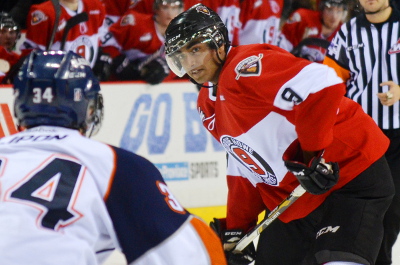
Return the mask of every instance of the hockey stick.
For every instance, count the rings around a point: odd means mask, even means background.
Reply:
[[[60,47],[60,50],[64,50],[65,45],[68,34],[72,27],[86,21],[88,21],[89,18],[87,13],[86,12],[82,12],[70,18],[66,23],[64,30]]]
[[[161,48],[156,51],[152,54],[148,56],[145,60],[138,65],[138,69],[140,72],[143,68],[145,66],[150,62],[156,58],[161,56],[165,51],[165,47],[163,45]]]
[[[281,214],[300,197],[307,191],[300,185],[298,185],[285,200],[284,200],[272,211],[268,215],[266,219],[259,224],[251,231],[244,236],[237,244],[232,253],[239,253],[243,251],[249,244],[259,236],[261,232],[262,232]]]
[[[50,50],[50,48],[53,44],[54,40],[59,24],[59,22],[61,14],[61,7],[59,1],[60,0],[51,0],[55,13],[55,19],[53,27],[52,33],[49,40],[47,45],[46,50]]]

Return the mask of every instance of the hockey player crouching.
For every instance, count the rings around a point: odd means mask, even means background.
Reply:
[[[387,162],[383,156],[389,142],[371,118],[354,102],[344,97],[345,86],[332,68],[298,58],[277,47],[266,44],[256,44],[231,47],[225,25],[214,11],[203,5],[199,4],[182,13],[172,20],[166,31],[166,48],[167,62],[171,70],[180,77],[187,73],[196,84],[208,83],[199,92],[198,107],[204,126],[223,146],[228,154],[227,171],[228,196],[226,220],[215,220],[211,225],[217,229],[223,241],[229,264],[249,264],[254,253],[250,246],[241,253],[233,254],[232,249],[242,236],[255,225],[259,214],[264,210],[271,211],[300,184],[307,192],[291,205],[261,235],[258,243],[255,265],[298,265],[302,264],[351,265],[373,265],[376,259],[383,233],[382,219],[392,199],[394,190]]]

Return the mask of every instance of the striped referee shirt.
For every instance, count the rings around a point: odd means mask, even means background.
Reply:
[[[390,87],[386,86],[380,87],[379,83],[391,80],[399,85],[400,73],[400,11],[393,8],[392,14],[386,22],[375,24],[370,23],[363,14],[353,18],[342,26],[332,41],[327,53],[324,63],[334,68],[342,78],[346,81],[347,89],[346,96],[352,99],[360,104],[366,113],[368,113],[382,129],[400,129],[400,105],[399,101],[392,106],[383,106],[380,102],[376,94],[388,91]]]

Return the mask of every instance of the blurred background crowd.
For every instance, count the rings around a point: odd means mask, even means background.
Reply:
[[[20,66],[22,59],[35,49],[72,50],[86,58],[90,63],[98,78],[103,81],[141,80],[153,85],[168,80],[179,79],[169,69],[166,63],[164,53],[164,38],[165,30],[170,21],[180,13],[199,2],[207,6],[219,14],[227,26],[232,45],[256,43],[266,43],[279,46],[297,56],[316,62],[322,62],[328,46],[341,24],[358,15],[358,0],[58,0],[60,8],[55,10],[53,0],[2,0],[0,4],[0,82],[6,84],[10,82]],[[398,5],[396,0],[391,5]]]

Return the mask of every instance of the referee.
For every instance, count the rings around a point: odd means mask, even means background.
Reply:
[[[390,140],[390,145],[386,153],[386,157],[389,164],[396,189],[396,194],[384,218],[384,225],[385,231],[383,240],[377,260],[376,265],[387,265],[392,264],[392,249],[400,230],[400,105],[399,101],[400,93],[399,81],[400,75],[400,12],[395,7],[390,5],[389,0],[377,0],[373,1],[358,0],[363,13],[344,24],[338,32],[332,42],[323,63],[333,67],[346,83],[347,87],[346,96],[357,102],[363,107],[364,111],[370,115]]]

